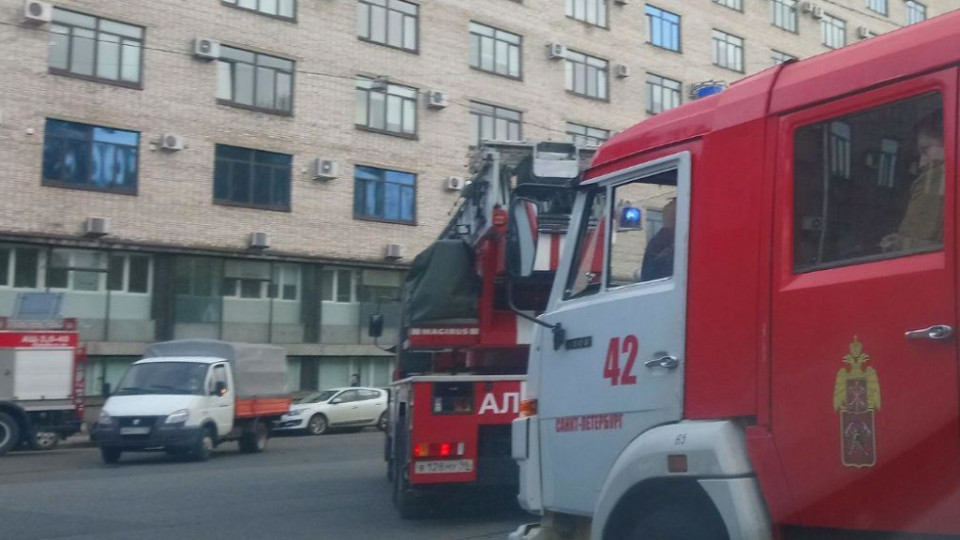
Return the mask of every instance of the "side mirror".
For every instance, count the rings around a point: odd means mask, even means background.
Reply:
[[[510,216],[508,226],[506,250],[506,263],[509,274],[513,277],[528,277],[533,273],[539,235],[538,214],[538,206],[533,200],[522,198],[517,198],[511,201]]]
[[[211,395],[218,396],[222,396],[226,393],[227,389],[226,385],[223,381],[219,381],[215,383],[214,389],[211,393]]]
[[[105,399],[110,397],[111,392],[112,388],[111,389],[111,384],[107,382],[103,382],[101,388],[101,394],[104,398]]]
[[[368,325],[368,336],[375,338],[381,337],[383,331],[384,321],[383,314],[379,313],[370,314]]]

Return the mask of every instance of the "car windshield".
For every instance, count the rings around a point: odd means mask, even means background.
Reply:
[[[203,395],[203,386],[208,364],[185,362],[158,362],[132,365],[120,381],[114,395],[162,394],[176,394]]]
[[[328,401],[332,397],[338,392],[334,390],[327,390],[313,393],[306,396],[298,401],[299,404],[319,403]]]

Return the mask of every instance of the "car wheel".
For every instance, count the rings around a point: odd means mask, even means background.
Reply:
[[[122,452],[122,451],[119,447],[105,446],[100,449],[103,462],[107,464],[115,464],[119,462]]]
[[[377,424],[377,428],[381,431],[386,431],[388,424],[388,415],[386,410],[380,416]]]
[[[59,434],[55,432],[43,431],[38,431],[35,435],[32,447],[36,450],[51,450],[57,447],[60,439]]]
[[[15,446],[19,443],[20,436],[19,426],[14,418],[7,414],[0,412],[0,455],[4,455]]]
[[[204,430],[203,435],[198,440],[192,450],[191,454],[194,460],[203,462],[209,459],[215,444],[213,432],[209,428]]]
[[[308,433],[315,436],[323,434],[327,431],[328,427],[327,418],[322,414],[315,414],[309,420],[306,428]]]
[[[240,451],[244,453],[260,453],[265,449],[268,441],[269,431],[266,424],[259,420],[253,427],[252,431],[243,434],[239,442]]]
[[[728,540],[728,535],[721,520],[712,520],[708,512],[693,512],[689,507],[671,505],[653,510],[646,514],[635,524],[631,534],[628,538],[632,540],[670,540],[675,539],[696,540]]]

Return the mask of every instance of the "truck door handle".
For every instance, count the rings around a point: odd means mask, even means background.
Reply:
[[[914,330],[905,332],[905,337],[909,340],[921,339],[938,340],[945,340],[951,338],[954,332],[952,326],[939,324],[928,327],[929,328]]]
[[[662,353],[658,353],[656,358],[647,361],[643,364],[648,368],[659,367],[671,370],[676,369],[679,365],[679,361],[676,357]]]

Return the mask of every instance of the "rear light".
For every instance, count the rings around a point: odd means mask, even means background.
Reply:
[[[414,458],[420,458],[439,457],[443,458],[457,456],[463,456],[465,453],[465,442],[442,442],[440,443],[419,443],[414,445],[412,450]]]
[[[451,447],[450,443],[441,443],[439,449],[439,455],[442,457],[449,457],[451,454]]]
[[[536,416],[538,412],[538,400],[536,399],[521,400],[519,411],[519,417],[525,417]]]
[[[687,459],[686,455],[680,454],[682,455],[668,455],[667,459],[668,473],[686,473],[688,470]]]

